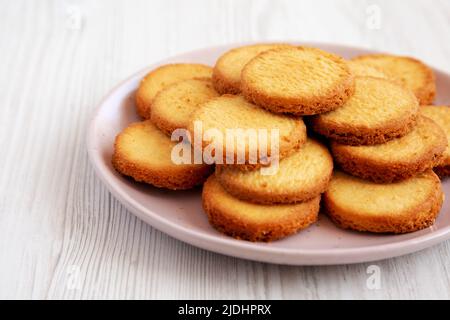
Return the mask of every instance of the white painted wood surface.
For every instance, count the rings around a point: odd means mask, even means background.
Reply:
[[[167,236],[138,220],[113,198],[95,176],[88,162],[85,146],[85,132],[90,115],[101,98],[111,87],[130,74],[166,56],[207,46],[239,41],[288,39],[342,43],[377,48],[395,53],[412,55],[450,72],[450,0],[370,0],[312,1],[224,0],[98,1],[78,0],[64,1],[0,0],[0,139],[1,143],[0,196],[0,298],[61,298],[65,299],[92,298],[273,298],[277,299],[306,298],[450,298],[450,241],[416,254],[375,263],[381,269],[381,288],[373,291],[366,285],[368,264],[321,267],[291,267],[257,263],[214,254],[182,243]]]

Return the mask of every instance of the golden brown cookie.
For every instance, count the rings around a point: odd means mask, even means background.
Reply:
[[[318,216],[320,200],[320,195],[306,202],[294,204],[266,205],[252,203],[243,201],[236,198],[227,193],[217,180],[213,174],[204,184],[202,196],[203,206],[211,225],[221,232],[238,239],[253,241],[271,241],[285,237],[307,227],[316,221]]]
[[[436,92],[435,76],[432,70],[422,62],[414,58],[391,55],[383,54],[371,54],[358,57],[353,60],[381,70],[390,77],[396,79],[415,94],[421,105],[431,104],[434,100]]]
[[[306,141],[306,128],[301,118],[296,118],[284,115],[275,114],[265,110],[245,100],[242,96],[228,95],[223,95],[219,97],[212,99],[198,107],[191,116],[192,120],[188,128],[191,134],[191,139],[193,139],[195,134],[195,123],[201,124],[203,134],[195,139],[202,141],[202,146],[205,152],[211,146],[215,144],[222,144],[222,163],[226,163],[226,136],[233,137],[229,130],[234,132],[237,128],[245,132],[243,138],[233,139],[235,145],[230,147],[231,164],[236,164],[240,155],[244,161],[240,164],[264,164],[266,158],[257,156],[264,153],[264,140],[259,138],[259,132],[266,133],[267,151],[268,156],[274,155],[272,151],[271,139],[273,134],[278,130],[278,137],[279,155],[280,159],[300,148]],[[205,138],[205,131],[213,132],[217,132],[219,136],[211,136],[209,140]],[[250,156],[256,154],[256,161],[252,163]],[[238,142],[241,144],[243,149],[238,149]],[[239,154],[238,150],[245,150]],[[214,156],[219,157],[214,151]]]
[[[270,50],[262,53],[253,58],[243,69],[241,77],[242,92],[246,99],[271,111],[279,113],[289,113],[297,115],[312,115],[326,112],[338,108],[352,95],[354,88],[353,76],[346,62],[340,57],[315,48],[299,47],[289,47]]]
[[[420,109],[421,113],[427,117],[431,118],[434,121],[443,129],[446,135],[447,139],[450,145],[450,107],[446,106],[422,106]],[[444,153],[443,160],[439,165],[434,168],[434,170],[441,178],[445,177],[450,176],[450,147],[449,145]]]
[[[255,45],[251,45],[235,48],[224,53],[217,61],[213,70],[213,75],[212,77],[214,86],[217,91],[222,94],[237,94],[241,92],[240,84],[241,80],[241,72],[244,67],[252,58],[265,51],[282,47],[290,47],[290,45],[284,44],[257,44]]]
[[[243,171],[231,166],[216,166],[216,177],[226,191],[235,197],[250,202],[265,204],[287,203],[302,202],[316,197],[326,190],[332,174],[333,166],[333,161],[327,148],[317,141],[309,138],[306,143],[300,150],[281,160],[278,169],[274,175],[263,175],[259,170],[249,171]]]
[[[180,189],[188,189],[203,183],[213,170],[213,167],[205,164],[177,164],[172,161],[171,156],[172,149],[176,144],[148,120],[147,121],[134,123],[129,126],[125,129],[116,137],[115,148],[112,161],[113,165],[117,171],[124,175],[132,177],[134,180],[151,184],[157,187],[171,189],[175,190]]]
[[[359,61],[360,60],[353,60],[351,61],[347,61],[347,63],[351,71],[355,77],[372,77],[385,79],[390,80],[394,80],[389,78],[389,76],[380,69],[369,65]]]
[[[200,64],[178,63],[180,64],[170,64],[161,66],[147,74],[141,81],[135,97],[136,107],[137,112],[143,119],[150,119],[150,111],[153,100],[159,91],[169,85],[179,81],[195,78],[201,78],[205,77],[210,78],[212,75],[212,68],[208,66]]]
[[[408,133],[415,124],[419,109],[417,101],[412,92],[395,83],[384,79],[369,77],[357,77],[355,80],[355,93],[342,107],[330,112],[312,117],[311,122],[312,128],[317,132],[329,138],[337,141],[343,144],[358,145],[371,145],[384,143],[395,138],[400,137]]]
[[[334,159],[341,168],[341,169],[350,174],[364,179],[368,179],[376,182],[385,183],[409,178],[432,168],[441,162],[443,154],[447,147],[447,139],[442,129],[432,120],[423,116],[419,116],[416,126],[407,134],[403,137],[391,140],[384,144],[364,146],[355,146],[345,145],[334,142],[331,143],[331,148]]]
[[[186,129],[191,119],[191,114],[201,104],[211,99],[220,96],[214,89],[210,79],[205,78],[203,79],[191,79],[178,82],[168,86],[157,94],[152,104],[151,121],[161,130],[170,136],[174,130],[179,128]]]
[[[347,229],[380,233],[404,233],[416,231],[431,226],[439,212],[443,202],[443,195],[439,178],[430,170],[412,178],[389,184],[379,184],[347,175],[337,170],[331,181],[329,189],[324,194],[323,198],[324,210],[338,226]]]

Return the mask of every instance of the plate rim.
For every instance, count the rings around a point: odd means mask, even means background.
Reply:
[[[367,262],[391,258],[419,251],[444,241],[450,238],[450,225],[435,231],[413,238],[398,242],[362,247],[321,249],[288,248],[276,248],[268,246],[259,246],[255,243],[226,237],[219,237],[191,230],[167,219],[150,209],[143,206],[137,201],[123,192],[111,181],[117,178],[108,167],[103,165],[103,161],[100,155],[96,150],[95,145],[96,120],[107,101],[122,87],[140,75],[164,63],[204,51],[215,50],[226,50],[231,47],[260,43],[261,41],[250,41],[210,46],[184,52],[162,59],[134,73],[114,86],[100,101],[95,108],[90,118],[86,135],[86,146],[89,160],[97,176],[107,188],[109,192],[131,212],[146,223],[174,238],[205,250],[249,260],[271,263],[291,265],[337,265]],[[271,42],[286,42],[301,45],[323,47],[338,47],[342,49],[364,51],[380,54],[380,50],[343,44],[338,44],[327,42],[304,42],[284,40]],[[434,71],[450,78],[450,74],[433,66],[429,65]]]

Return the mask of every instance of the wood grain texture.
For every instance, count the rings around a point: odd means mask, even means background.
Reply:
[[[152,298],[254,298],[259,299],[330,298],[450,298],[450,241],[415,254],[374,263],[381,268],[381,289],[369,290],[366,285],[368,264],[321,267],[291,267],[258,263],[228,257],[198,249],[173,239],[138,220],[114,199],[95,176],[87,158],[85,140],[87,123],[97,103],[110,88],[133,72],[167,56],[202,47],[240,41],[289,39],[343,43],[376,48],[395,53],[412,55],[450,72],[450,44],[447,40],[450,33],[450,2],[446,0],[359,1],[353,0],[334,1],[316,0],[312,1],[226,0],[94,1],[80,0],[52,1],[0,0],[0,55],[2,59],[0,78],[0,139],[2,155],[0,177],[0,298],[64,299],[97,298],[147,299]],[[373,8],[380,11],[379,30],[369,23]]]

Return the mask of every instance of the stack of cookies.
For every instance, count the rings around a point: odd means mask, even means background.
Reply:
[[[444,201],[440,181],[432,169],[442,177],[450,174],[450,155],[448,144],[450,137],[450,107],[432,105],[436,89],[433,72],[421,62],[410,58],[387,55],[367,55],[347,61],[336,55],[315,48],[294,46],[287,44],[261,44],[236,48],[225,53],[218,59],[214,68],[197,64],[175,64],[162,66],[151,72],[142,80],[136,95],[137,112],[145,120],[131,125],[116,137],[113,165],[122,174],[158,187],[176,190],[187,189],[203,184],[203,207],[212,226],[224,233],[239,239],[254,241],[271,241],[295,233],[317,221],[320,209],[342,228],[381,233],[401,233],[415,231],[432,225]],[[278,140],[264,141],[259,134],[262,130]],[[231,130],[240,130],[249,134],[227,138]],[[269,175],[262,170],[276,167]]]

